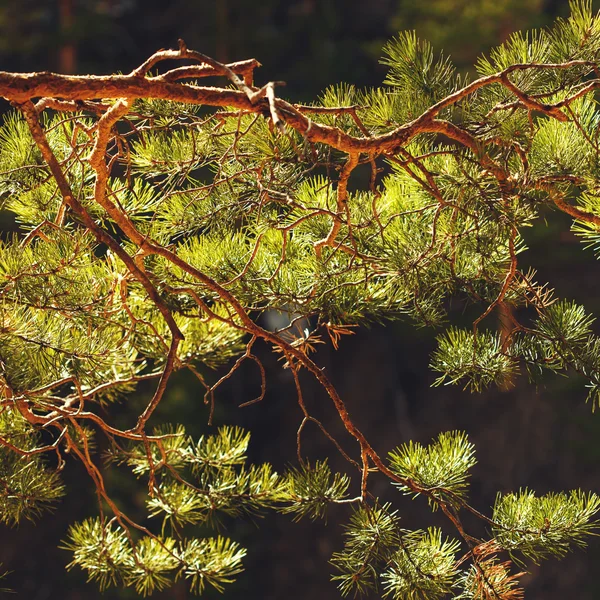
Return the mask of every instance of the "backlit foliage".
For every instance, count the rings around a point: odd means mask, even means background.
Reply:
[[[438,384],[459,384],[472,391],[507,385],[522,372],[537,382],[546,372],[577,375],[593,408],[600,404],[600,341],[587,308],[560,297],[521,265],[525,229],[542,226],[548,210],[560,210],[573,218],[573,231],[597,252],[600,245],[599,158],[600,19],[585,0],[572,3],[570,16],[548,30],[516,34],[477,61],[477,80],[459,76],[450,59],[412,32],[401,32],[385,46],[383,62],[389,69],[382,88],[360,90],[346,83],[330,87],[310,107],[284,102],[275,84],[252,86],[256,60],[224,65],[185,47],[157,53],[129,75],[72,78],[45,73],[26,75],[0,73],[0,94],[15,106],[0,126],[0,202],[17,223],[19,232],[0,241],[0,521],[11,526],[38,516],[66,493],[59,476],[68,455],[82,462],[99,497],[99,514],[71,526],[63,544],[73,555],[69,568],[82,568],[102,589],[119,584],[146,596],[183,578],[193,593],[224,589],[241,574],[246,550],[225,531],[233,519],[255,519],[275,510],[296,520],[325,518],[332,503],[349,511],[343,546],[332,555],[333,579],[343,596],[374,592],[395,600],[480,599],[517,600],[523,597],[518,568],[582,547],[597,527],[598,495],[577,490],[540,495],[528,490],[499,494],[490,516],[467,503],[476,450],[464,432],[443,432],[428,444],[406,440],[382,460],[375,440],[367,440],[314,355],[318,345],[330,340],[335,348],[359,325],[402,318],[437,330],[437,346],[430,359]],[[207,420],[211,426],[219,388],[246,360],[255,364],[261,377],[261,393],[243,404],[259,402],[265,396],[268,374],[254,351],[256,343],[271,347],[288,370],[302,415],[297,435],[298,463],[278,474],[270,464],[248,461],[249,432],[223,426],[196,439],[181,425],[159,423],[159,403],[169,401],[170,377],[189,370],[203,386]],[[376,470],[401,492],[426,501],[453,526],[453,537],[436,527],[411,528],[392,506],[376,499],[370,477]],[[107,468],[125,468],[147,491],[139,524],[112,500],[99,461]],[[306,408],[302,378],[313,376],[330,400],[350,439],[340,443]],[[306,425],[316,426],[348,463],[348,472],[333,473],[325,456],[311,462],[301,452]],[[128,429],[117,427],[115,404],[129,402],[135,390],[147,402]],[[486,523],[486,539],[476,539],[462,524],[465,510]],[[451,308],[458,306],[478,314],[467,327]],[[224,75],[231,86],[203,85],[202,79]],[[282,317],[281,329],[268,328],[265,313]],[[165,70],[163,61],[175,59],[194,63]],[[500,311],[507,318],[499,332],[494,317]]]

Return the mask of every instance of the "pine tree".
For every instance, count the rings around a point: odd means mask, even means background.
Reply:
[[[475,80],[458,76],[450,60],[411,32],[402,32],[385,46],[383,62],[390,68],[383,87],[363,91],[346,84],[331,87],[312,105],[291,105],[278,95],[277,82],[254,87],[255,60],[224,65],[181,44],[178,50],[160,50],[130,74],[101,77],[0,73],[0,94],[14,105],[0,129],[0,193],[4,209],[14,214],[21,232],[0,244],[1,303],[0,518],[8,526],[39,517],[65,493],[59,474],[68,457],[82,462],[98,495],[98,515],[72,525],[62,546],[73,553],[70,566],[84,569],[99,586],[128,585],[144,596],[184,578],[193,592],[224,588],[241,574],[246,549],[222,534],[199,535],[225,518],[241,519],[275,510],[297,519],[323,519],[332,503],[349,505],[344,545],[330,559],[342,597],[375,590],[392,599],[515,599],[523,597],[520,569],[583,545],[596,529],[600,496],[578,490],[540,495],[527,488],[499,495],[489,514],[469,505],[469,478],[476,450],[463,431],[443,432],[429,444],[404,443],[384,457],[363,434],[324,371],[310,358],[315,346],[329,339],[335,348],[359,324],[403,318],[441,330],[431,362],[440,383],[459,384],[474,391],[505,383],[523,370],[536,382],[546,371],[580,375],[586,382],[591,409],[600,404],[600,338],[592,331],[593,316],[519,267],[523,228],[538,227],[545,210],[559,210],[573,217],[573,231],[596,251],[600,246],[598,111],[594,94],[600,85],[600,20],[586,0],[572,3],[570,16],[547,30],[516,34],[478,61]],[[257,342],[270,344],[292,375],[303,414],[298,433],[298,464],[279,474],[268,464],[248,464],[249,433],[231,426],[194,440],[181,425],[149,423],[175,371],[190,370],[204,386],[211,413],[218,387],[246,361],[257,362],[262,378],[261,401],[268,381],[253,348]],[[372,496],[369,479],[376,470],[403,494],[423,498],[448,519],[456,534],[449,538],[437,528],[406,530],[394,507]],[[118,507],[106,489],[98,461],[124,466],[147,484],[147,522],[137,522]],[[348,455],[303,403],[300,371],[314,377],[328,395],[355,447]],[[300,451],[303,427],[315,422],[348,461],[349,474],[332,472],[326,457],[311,464]],[[125,401],[141,381],[154,381],[155,391],[131,428],[123,430],[111,422],[111,406]],[[467,329],[449,323],[449,300],[476,307],[480,314]],[[258,320],[266,310],[281,312],[289,324],[275,332]],[[468,513],[486,523],[487,539],[474,538],[462,523]],[[205,367],[230,367],[220,380],[207,379]],[[105,457],[95,451],[97,437],[104,436],[112,449]],[[502,311],[509,324],[498,332],[491,315]],[[205,77],[224,77],[229,85],[202,85]],[[185,65],[162,70],[166,60],[185,60]],[[368,184],[360,186],[360,168],[371,171]]]

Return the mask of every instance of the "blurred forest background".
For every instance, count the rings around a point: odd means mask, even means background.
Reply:
[[[258,84],[283,79],[288,85],[277,92],[289,99],[308,102],[316,98],[328,85],[343,81],[360,86],[381,85],[386,70],[377,63],[382,45],[399,30],[412,29],[452,57],[462,70],[469,71],[477,56],[504,40],[512,31],[542,27],[569,10],[564,0],[166,0],[0,0],[0,69],[8,71],[47,70],[85,74],[127,72],[160,47],[175,47],[180,37],[191,47],[224,61],[256,58],[264,65],[256,74]],[[520,377],[511,389],[474,395],[454,387],[430,388],[434,375],[427,369],[436,331],[413,328],[410,322],[399,321],[362,330],[344,339],[340,351],[322,345],[316,359],[333,378],[354,419],[382,455],[408,439],[425,442],[442,430],[465,429],[476,446],[478,459],[472,483],[472,504],[486,513],[498,492],[530,487],[541,493],[578,487],[600,492],[600,414],[592,415],[581,380],[556,377],[537,389]],[[226,523],[228,535],[249,548],[245,573],[225,591],[227,599],[338,598],[327,562],[332,552],[341,547],[341,524],[349,517],[346,507],[331,512],[327,523],[292,523],[286,516],[270,515],[254,523]],[[0,528],[0,562],[12,573],[5,582],[26,600],[134,598],[133,592],[110,589],[102,595],[80,572],[64,573],[70,554],[57,548],[70,521],[97,514],[96,499],[84,469],[74,462],[64,472],[69,494],[53,514],[14,530]],[[261,357],[268,370],[268,393],[263,402],[240,410],[236,405],[257,395],[260,380],[252,364],[238,372],[217,394],[216,424],[238,424],[252,430],[251,460],[272,462],[278,469],[295,460],[295,433],[301,419],[291,379],[268,348],[263,347]],[[526,236],[529,248],[521,260],[539,270],[539,281],[549,281],[559,295],[585,304],[588,309],[600,314],[598,264],[569,231],[569,219],[548,212]],[[589,600],[600,597],[600,584],[594,568],[600,558],[600,542],[593,541],[588,553],[576,552],[560,562],[545,563],[525,577],[529,598],[551,600],[567,597]],[[196,436],[206,432],[207,410],[194,380],[182,373],[171,384],[158,418],[185,425]],[[432,523],[425,501],[405,499],[385,481],[373,478],[373,492],[396,504],[407,528],[418,528]],[[107,480],[115,500],[135,517],[143,515],[144,487],[118,469]],[[324,393],[305,378],[305,397],[315,414],[353,451]],[[333,468],[345,469],[328,441],[316,430],[307,430],[303,448],[312,460],[330,455]],[[152,388],[142,388],[115,418],[129,425]],[[476,313],[457,305],[450,316],[457,324],[466,323]],[[189,597],[184,584],[154,597],[182,600]],[[4,234],[17,227],[5,213],[2,222]],[[441,517],[433,515],[450,535],[454,534]],[[468,523],[476,535],[481,523]],[[215,381],[219,373],[207,373]]]

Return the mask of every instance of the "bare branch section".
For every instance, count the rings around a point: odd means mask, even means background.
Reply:
[[[128,75],[94,76],[71,76],[45,72],[23,74],[0,72],[0,96],[11,102],[21,103],[36,98],[46,98],[82,101],[122,98],[132,100],[138,98],[164,99],[178,102],[218,107],[231,107],[250,112],[268,113],[270,109],[268,99],[253,101],[260,88],[247,87],[235,76],[236,72],[247,73],[260,64],[253,60],[224,66],[211,59],[210,65],[200,67],[205,75],[230,75],[244,88],[242,92],[222,88],[170,83],[181,73],[177,68],[155,77],[142,76],[158,62],[168,59],[197,58],[195,53],[172,51],[161,51],[141,67]],[[442,128],[432,121],[444,109],[457,104],[484,87],[499,83],[506,86],[511,92],[517,91],[522,99],[523,95],[508,79],[509,73],[532,70],[559,70],[591,65],[584,61],[570,61],[562,64],[525,64],[513,65],[495,75],[483,77],[455,92],[433,106],[416,119],[388,133],[367,139],[349,135],[339,128],[326,126],[312,121],[298,108],[280,98],[274,99],[274,105],[286,123],[314,142],[321,142],[341,151],[370,153],[393,150],[407,143],[419,133],[443,133]],[[531,101],[525,104],[564,122],[566,117],[559,109],[578,97],[577,93],[572,99],[564,99],[556,106]],[[587,92],[598,86],[600,82],[588,82]],[[313,107],[306,107],[306,113],[314,112]]]

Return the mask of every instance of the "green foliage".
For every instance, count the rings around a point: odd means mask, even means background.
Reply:
[[[429,107],[453,91],[453,87],[455,70],[449,59],[442,56],[436,61],[434,57],[434,52],[430,43],[418,39],[415,32],[401,32],[397,37],[386,44],[383,49],[385,57],[381,62],[390,67],[385,83],[401,90],[402,95],[410,99],[411,111],[404,115],[404,120],[414,118]]]
[[[97,581],[103,590],[110,585],[134,586],[138,593],[146,595],[169,586],[173,581],[182,576],[189,580],[191,592],[201,594],[208,584],[220,591],[242,571],[241,561],[247,551],[225,537],[188,538],[181,535],[195,525],[212,527],[223,524],[223,517],[236,518],[250,515],[257,516],[270,509],[293,515],[295,520],[308,516],[313,519],[325,517],[329,503],[344,501],[349,484],[348,476],[333,474],[325,461],[290,470],[283,476],[278,475],[269,464],[245,466],[250,434],[237,427],[221,427],[214,435],[202,436],[197,442],[188,436],[182,426],[157,429],[154,433],[161,441],[153,445],[135,444],[126,449],[113,449],[110,458],[128,465],[137,476],[151,476],[154,486],[147,501],[148,517],[162,519],[160,535],[148,534],[139,538],[114,519],[109,523],[95,518],[71,526],[64,548],[74,553],[69,568],[78,566],[88,572],[89,579]],[[165,535],[168,528],[172,533],[172,538]]]
[[[247,110],[213,109],[160,99],[136,99],[127,116],[107,131],[110,141],[103,149],[97,136],[105,124],[86,102],[36,117],[29,105],[7,115],[0,130],[0,199],[20,228],[0,244],[0,521],[10,525],[38,516],[65,492],[57,475],[68,452],[83,461],[98,490],[103,516],[72,525],[65,546],[74,556],[69,568],[78,566],[103,589],[120,584],[146,596],[184,578],[194,594],[223,589],[240,574],[246,550],[227,537],[206,533],[235,519],[262,517],[269,510],[290,515],[293,520],[326,518],[330,504],[353,507],[342,550],[333,553],[334,580],[343,596],[373,592],[399,600],[519,598],[518,577],[499,556],[502,551],[536,562],[582,545],[595,530],[600,498],[579,491],[538,496],[528,490],[497,496],[489,539],[478,543],[462,526],[461,509],[482,517],[468,502],[470,469],[475,465],[474,447],[463,432],[443,432],[427,446],[409,440],[391,452],[386,467],[310,356],[327,335],[335,345],[357,325],[406,317],[418,325],[439,329],[430,366],[440,374],[434,384],[459,384],[476,393],[493,384],[506,388],[522,369],[537,381],[544,372],[575,373],[588,385],[591,406],[600,405],[600,339],[594,331],[594,318],[583,306],[557,297],[520,265],[524,230],[540,226],[547,211],[558,209],[574,217],[573,231],[598,252],[600,245],[599,155],[595,67],[600,55],[600,19],[585,0],[571,4],[571,16],[545,31],[515,34],[476,63],[481,80],[469,88],[448,59],[412,32],[401,33],[385,46],[383,62],[390,69],[382,87],[362,91],[349,84],[332,85],[309,107],[252,97]],[[360,474],[360,497],[350,497],[351,476],[332,470],[327,459],[302,462],[279,475],[269,463],[250,464],[248,432],[227,426],[194,440],[182,425],[146,426],[160,401],[169,398],[171,373],[188,369],[204,387],[206,404],[214,407],[214,392],[247,360],[258,364],[265,392],[265,369],[253,352],[255,342],[271,344],[295,379],[304,422],[314,421],[303,401],[299,372],[303,367],[324,385],[347,430],[359,445],[357,461],[338,448]],[[442,535],[441,529],[401,530],[396,510],[371,495],[370,475],[378,469],[405,494],[425,497],[432,509],[441,508],[468,546]],[[134,523],[110,497],[94,459],[99,431],[111,441],[107,462],[124,466],[147,487],[146,524]],[[112,421],[109,406],[137,390],[147,404],[134,427],[121,431]],[[230,92],[193,85],[187,88],[217,104]],[[289,318],[278,331],[267,330],[263,317],[271,310]],[[170,90],[184,84],[151,75],[146,83]],[[478,313],[466,328],[455,307]],[[435,14],[459,4],[431,2]],[[497,332],[491,318],[499,312],[506,318]],[[282,128],[265,116],[280,110]],[[54,153],[53,172],[41,159]],[[512,3],[507,0],[496,7],[499,15]],[[149,396],[141,381],[156,384]]]
[[[204,158],[210,154],[210,139],[205,131],[198,131],[192,128],[179,130],[170,128],[165,131],[148,131],[141,136],[139,141],[132,145],[132,168],[151,177],[163,175],[175,175],[182,176],[182,172],[194,170],[203,166]]]
[[[431,494],[430,499],[436,499],[453,502],[459,499],[464,499],[468,490],[469,469],[476,464],[474,447],[468,440],[467,435],[463,432],[446,432],[440,434],[436,441],[425,447],[418,443],[410,441],[389,454],[391,470],[400,477],[411,482],[407,484],[397,484],[403,492],[419,494],[411,484],[415,484]]]
[[[168,587],[174,578],[183,577],[189,581],[192,592],[202,593],[208,584],[220,591],[242,571],[241,561],[246,552],[235,543],[222,537],[176,541],[172,538],[152,537],[143,537],[136,542],[132,541],[123,528],[113,523],[104,523],[99,519],[89,519],[71,527],[69,531],[69,541],[63,546],[74,553],[74,559],[68,567],[79,566],[88,571],[88,579],[99,583],[101,590],[117,583],[135,587],[136,591],[144,596]]]
[[[190,524],[211,524],[218,514],[238,517],[245,514],[257,514],[263,509],[272,507],[277,503],[287,498],[285,482],[268,464],[246,466],[246,452],[250,437],[248,433],[236,427],[221,427],[215,435],[203,436],[196,443],[187,435],[183,427],[179,426],[175,429],[160,429],[155,432],[164,439],[148,453],[145,446],[137,445],[130,448],[123,459],[137,475],[153,473],[159,483],[147,502],[149,517],[161,517],[163,521],[162,530],[168,523],[173,527]]]
[[[538,497],[532,491],[523,490],[519,492],[497,496],[493,512],[494,534],[499,544],[505,549],[511,552],[517,551],[536,562],[551,556],[562,557],[574,546],[586,546],[585,538],[599,527],[593,518],[600,510],[600,498],[594,493],[587,494],[580,491],[553,493]]]
[[[179,562],[176,552],[176,545],[174,540],[170,538],[163,539],[144,537],[135,545],[135,557],[130,569],[125,570],[123,574],[128,585],[135,585],[136,592],[144,596],[151,594],[155,590],[160,591],[170,585],[169,573],[178,566]],[[228,577],[223,573],[220,577]]]
[[[436,380],[435,385],[440,385],[446,382],[451,383],[465,382],[465,388],[469,388],[473,391],[480,391],[492,383],[501,384],[504,379],[515,372],[516,364],[512,357],[502,352],[500,336],[488,331],[478,331],[476,336],[472,331],[454,328],[450,328],[443,335],[438,337],[438,346],[432,357],[431,368],[444,374]]]
[[[191,578],[191,588],[193,592],[202,593],[206,585],[210,585],[219,591],[223,591],[223,586],[233,581],[235,576],[240,573],[241,569],[240,563],[246,552],[235,543],[220,537],[201,540],[192,540],[188,543],[183,552],[183,558],[186,564],[185,576]]]
[[[9,525],[16,525],[24,518],[32,520],[40,515],[64,495],[65,489],[56,471],[47,467],[40,453],[35,453],[35,449],[41,447],[40,435],[15,411],[5,407],[0,410],[0,478],[0,522]]]
[[[550,58],[555,61],[570,60],[577,60],[587,56],[597,54],[600,47],[600,24],[593,12],[592,0],[569,1],[570,15],[567,19],[559,18],[550,34],[553,53]]]
[[[382,506],[375,506],[361,505],[353,511],[349,523],[346,528],[344,548],[342,552],[334,553],[330,563],[341,573],[333,576],[332,579],[339,582],[338,587],[344,597],[352,593],[364,594],[371,589],[377,591],[379,587],[379,578],[380,574],[397,550],[400,544],[399,518],[396,511],[390,510],[390,505],[386,504]]]
[[[592,332],[593,317],[587,313],[583,307],[572,302],[562,300],[553,303],[540,315],[527,335],[516,336],[510,351],[514,357],[522,359],[531,378],[537,380],[545,369],[556,372],[570,369],[580,374],[588,380],[587,386],[589,390],[587,399],[592,405],[593,411],[598,405],[600,396],[599,377],[597,366],[600,359],[600,339]]]
[[[399,528],[399,518],[396,511],[391,511],[389,505],[371,507],[361,506],[353,512],[350,522],[346,529],[344,550],[333,555],[331,562],[340,573],[331,579],[339,582],[338,586],[343,596],[366,593],[370,590],[377,591],[383,586],[383,596],[401,600],[411,600],[419,598],[440,598],[451,591],[456,574],[455,555],[460,545],[457,541],[443,538],[440,530],[432,528],[425,531],[407,531]]]
[[[290,501],[290,505],[283,507],[283,512],[293,514],[296,521],[307,515],[311,519],[323,518],[326,514],[326,510],[330,503],[342,501],[346,496],[350,481],[347,476],[339,473],[332,474],[331,470],[326,461],[318,461],[312,466],[308,463],[303,464],[299,467],[290,469],[288,473],[288,485],[287,494]]]
[[[87,570],[89,580],[98,582],[100,588],[104,589],[117,581],[121,571],[131,565],[133,561],[133,552],[128,540],[126,533],[121,527],[110,524],[105,526],[99,518],[85,520],[70,527],[68,534],[70,541],[64,545],[65,549],[72,551],[75,559],[69,564],[69,568],[78,565]]]
[[[431,528],[426,531],[407,532],[402,536],[400,548],[393,556],[389,567],[382,575],[385,597],[390,597],[395,600],[440,599],[451,591],[456,573],[455,555],[460,546],[459,542],[448,538],[444,539],[440,529]]]
[[[188,459],[197,471],[202,471],[212,469],[218,470],[243,464],[246,459],[246,453],[250,438],[250,434],[237,427],[231,428],[225,427],[219,429],[218,433],[212,436],[202,437],[188,455]]]

